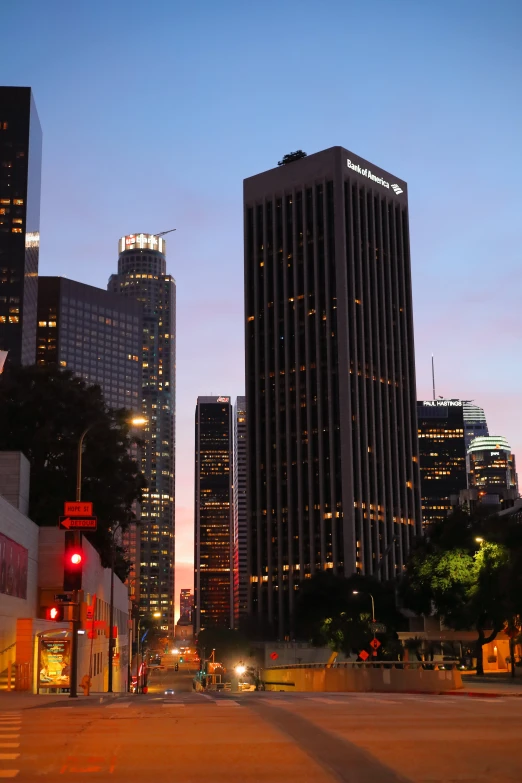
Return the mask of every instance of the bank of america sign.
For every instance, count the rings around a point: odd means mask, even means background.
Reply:
[[[392,189],[397,196],[404,192],[402,188],[397,183],[391,184],[383,178],[373,174],[369,168],[364,168],[348,159],[347,160],[347,166],[356,172],[387,189]]]

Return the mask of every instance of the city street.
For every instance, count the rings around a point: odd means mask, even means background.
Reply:
[[[337,780],[346,783],[487,783],[518,783],[522,778],[522,760],[518,747],[522,709],[522,698],[383,694],[280,694],[276,693],[204,694],[181,692],[173,697],[134,695],[101,701],[95,697],[72,704],[65,698],[40,706],[17,706],[13,698],[9,700],[10,709],[0,710],[0,779],[14,778],[21,783],[30,783],[41,778],[75,781],[84,779],[133,783],[146,780],[177,781],[189,783],[237,781],[243,783],[325,783]]]

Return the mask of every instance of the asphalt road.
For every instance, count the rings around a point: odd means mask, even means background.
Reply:
[[[519,783],[522,779],[522,757],[519,746],[522,698],[472,698],[461,696],[424,696],[389,694],[293,694],[259,693],[204,695],[186,692],[173,697],[133,695],[102,702],[94,698],[70,704],[66,698],[44,705],[3,709],[0,696],[0,779],[14,778],[20,783],[32,783],[41,779],[68,781],[88,780],[121,783],[149,781],[196,783],[207,780],[216,783],[466,783]]]
[[[164,695],[166,689],[173,689],[176,695],[193,691],[192,684],[195,670],[185,669],[176,672],[174,666],[162,668],[153,668],[149,670],[147,682],[150,695]]]

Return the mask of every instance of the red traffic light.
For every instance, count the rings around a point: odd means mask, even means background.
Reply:
[[[71,555],[70,559],[72,564],[77,565],[81,564],[82,560],[82,556],[80,552],[76,552],[72,554]]]

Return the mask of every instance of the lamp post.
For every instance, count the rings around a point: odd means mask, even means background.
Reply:
[[[370,596],[372,605],[372,623],[376,623],[375,614],[375,607],[374,598],[372,594],[370,593],[365,593]],[[360,591],[354,590],[353,593],[354,595],[358,595]]]
[[[108,693],[113,692],[113,644],[114,582],[115,548],[114,537],[117,530],[122,526],[120,522],[111,532],[111,567],[110,594],[109,639],[108,680]],[[83,447],[85,437],[90,430],[98,424],[93,421],[82,433],[78,442],[77,459],[76,494],[76,501],[81,502]],[[73,637],[71,651],[71,679],[70,696],[76,696],[77,680],[77,665],[78,649],[77,630],[78,620],[73,620]],[[134,416],[127,423],[138,428],[147,423],[147,419],[142,416]],[[73,603],[78,606],[78,593],[76,590],[73,597]]]

